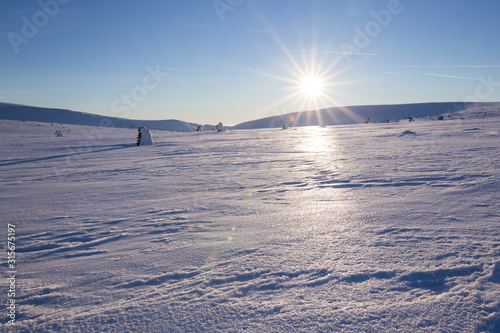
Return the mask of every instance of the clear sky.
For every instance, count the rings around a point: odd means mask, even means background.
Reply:
[[[178,119],[193,122],[234,124],[276,114],[335,106],[471,100],[500,102],[500,2],[493,0],[474,1],[466,0],[345,0],[150,0],[146,1],[112,0],[17,0],[0,2],[0,101],[73,110],[136,119]]]

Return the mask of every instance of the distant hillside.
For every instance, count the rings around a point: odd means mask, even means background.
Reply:
[[[478,113],[488,111],[500,112],[500,103],[491,102],[485,103],[453,103],[431,103],[384,105],[371,105],[327,108],[316,111],[310,111],[296,112],[249,121],[227,128],[234,129],[252,129],[281,127],[285,124],[292,127],[309,126],[321,126],[364,123],[369,117],[371,122],[382,122],[400,119],[435,116],[453,113]],[[205,130],[215,130],[215,125],[203,125],[176,120],[136,120],[114,117],[109,117],[93,114],[62,109],[45,108],[5,103],[0,103],[0,119],[68,124],[109,127],[134,128],[145,126],[151,129],[189,132],[194,131],[200,126]]]
[[[461,111],[467,108],[467,104],[463,103],[453,103],[430,103],[387,105],[372,105],[360,106],[338,107],[323,109],[316,111],[295,112],[246,122],[237,125],[232,128],[237,129],[244,129],[267,128],[280,127],[284,124],[297,127],[302,126],[314,126],[364,123],[369,117],[371,122],[377,122],[390,120],[405,119],[409,117],[432,116]]]
[[[187,132],[196,130],[200,125],[205,130],[210,130],[215,127],[212,125],[203,125],[176,120],[163,120],[153,121],[133,120],[115,117],[107,117],[99,115],[62,109],[45,108],[21,105],[5,103],[0,103],[0,119],[43,122],[82,125],[111,127],[134,128],[141,126],[145,126],[151,129],[160,130],[183,131]]]

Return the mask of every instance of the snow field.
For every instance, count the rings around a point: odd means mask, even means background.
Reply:
[[[494,332],[500,329],[499,129],[500,119],[496,113],[484,119],[425,121],[302,128],[183,133],[152,131],[155,146],[136,147],[134,130],[10,121],[0,121],[0,173],[2,222],[17,224],[19,261],[18,321],[14,332],[48,331],[273,332],[312,332],[316,331],[371,332]],[[54,137],[54,130],[61,130],[65,137]],[[0,293],[0,302],[6,304],[6,293]],[[3,321],[0,330],[8,330]]]

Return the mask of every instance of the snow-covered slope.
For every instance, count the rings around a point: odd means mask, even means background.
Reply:
[[[194,131],[200,126],[205,130],[210,130],[215,127],[211,125],[203,125],[176,120],[165,120],[151,121],[135,120],[113,117],[109,117],[93,114],[62,109],[53,109],[4,103],[0,103],[0,119],[28,121],[68,124],[72,124],[92,126],[114,127],[129,128],[137,128],[140,126],[145,126],[151,129],[177,131],[183,131],[187,132]]]
[[[0,322],[0,331],[33,332],[500,332],[500,116],[479,113],[457,114],[442,121],[426,121],[292,128],[285,131],[274,129],[238,131],[177,133],[154,131],[155,146],[136,147],[136,130],[0,120],[0,206],[3,261],[6,265],[7,223],[15,225],[17,258],[16,293],[16,329],[6,327],[7,316]],[[0,301],[5,307],[9,300],[5,282]],[[61,130],[65,136],[56,138],[54,131]]]
[[[371,122],[384,122],[402,119],[422,117],[430,117],[478,108],[486,108],[486,111],[495,111],[500,109],[500,103],[475,103],[471,104],[457,103],[421,103],[419,104],[377,105],[354,106],[330,108],[313,111],[297,112],[281,115],[269,117],[242,123],[235,126],[232,128],[240,129],[275,128],[284,126],[320,126],[346,124],[357,124],[366,122],[369,118]]]

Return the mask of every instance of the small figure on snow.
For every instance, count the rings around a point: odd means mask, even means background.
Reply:
[[[59,130],[56,130],[55,133],[56,136],[59,137],[63,137],[63,133]]]

